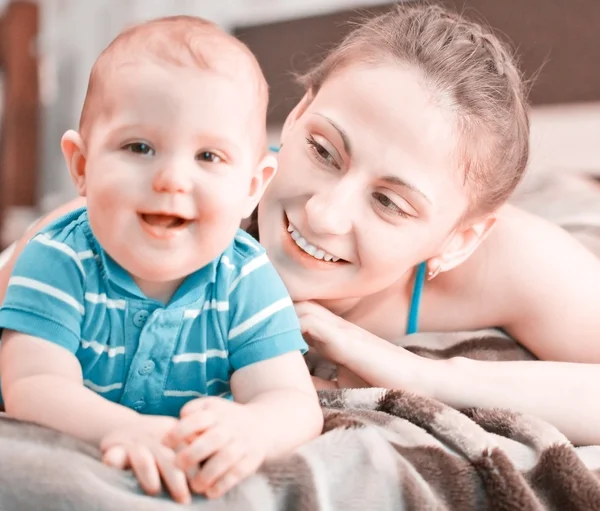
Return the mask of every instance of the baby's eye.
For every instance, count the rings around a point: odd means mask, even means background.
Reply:
[[[154,149],[149,145],[143,142],[135,142],[127,144],[122,148],[133,153],[145,156],[153,156],[155,153]]]
[[[196,154],[196,160],[205,162],[218,163],[222,161],[221,157],[215,153],[211,151],[202,151]]]

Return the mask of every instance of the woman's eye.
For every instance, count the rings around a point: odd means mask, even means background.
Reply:
[[[222,158],[213,152],[211,151],[201,151],[203,152],[199,152],[196,156],[196,160],[205,162],[218,163],[222,161]]]
[[[382,193],[378,192],[373,192],[373,197],[379,206],[383,208],[388,212],[399,215],[404,217],[408,217],[410,216],[395,203],[386,195]]]
[[[155,153],[154,149],[149,145],[145,143],[141,142],[135,142],[127,144],[122,148],[133,153],[145,156],[153,156]]]
[[[317,142],[312,136],[306,138],[306,142],[310,147],[316,158],[326,164],[332,165],[339,170],[340,166],[332,155],[324,146]]]

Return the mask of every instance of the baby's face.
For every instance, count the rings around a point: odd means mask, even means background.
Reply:
[[[256,136],[250,135],[255,129],[252,92],[237,81],[213,71],[140,63],[119,67],[103,88],[101,101],[107,109],[95,119],[87,141],[86,194],[91,226],[100,243],[112,258],[139,280],[157,282],[176,281],[204,266],[220,254],[231,242],[243,216],[247,214],[252,178],[257,165]]]

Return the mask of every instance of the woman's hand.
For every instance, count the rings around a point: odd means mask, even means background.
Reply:
[[[364,344],[372,334],[334,314],[325,308],[313,302],[301,302],[294,305],[299,318],[303,335],[307,343],[319,354],[331,362],[340,365],[345,365],[357,343]]]
[[[312,302],[302,302],[295,305],[303,333],[308,344],[320,354],[343,369],[344,375],[343,381],[338,380],[338,387],[348,387],[346,380],[355,382],[361,380],[373,387],[404,389],[431,397],[437,396],[437,389],[446,379],[451,366],[444,361],[431,360],[415,355],[380,338],[338,316],[321,306]],[[352,373],[361,379],[348,379],[348,372]]]

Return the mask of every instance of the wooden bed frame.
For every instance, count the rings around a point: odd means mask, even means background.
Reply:
[[[7,208],[14,206],[35,206],[37,197],[39,138],[39,100],[38,59],[36,53],[36,41],[38,34],[38,21],[39,9],[36,2],[21,0],[11,0],[0,17],[0,71],[3,75],[4,95],[1,102],[0,133],[0,235],[6,214]],[[0,249],[4,248],[0,236]]]

